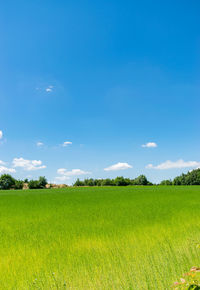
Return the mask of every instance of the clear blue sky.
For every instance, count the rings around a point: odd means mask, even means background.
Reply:
[[[194,1],[113,1],[49,1],[7,1],[0,3],[0,33],[1,37],[0,74],[0,173],[10,172],[16,177],[23,178],[27,177],[34,178],[43,174],[51,181],[70,183],[78,177],[107,177],[124,176],[133,178],[142,173],[155,182],[174,176],[200,166],[200,113],[200,1]]]

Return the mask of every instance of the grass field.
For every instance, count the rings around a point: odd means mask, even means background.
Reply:
[[[73,188],[45,190],[5,191],[0,191],[0,289],[155,289],[170,289],[171,284],[192,266],[200,264],[200,252],[195,247],[193,240],[200,241],[200,187],[172,187],[145,187]]]

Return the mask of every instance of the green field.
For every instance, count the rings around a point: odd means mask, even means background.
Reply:
[[[193,241],[200,241],[200,187],[196,186],[180,187],[126,187],[74,188],[43,190],[11,191],[0,191],[0,289],[156,289],[170,289],[171,284],[192,266],[200,264],[200,254]]]

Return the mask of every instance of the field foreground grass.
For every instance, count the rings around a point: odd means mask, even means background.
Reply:
[[[173,282],[184,273],[188,271],[191,266],[200,265],[200,250],[196,249],[194,241],[200,241],[200,187],[196,186],[178,187],[129,187],[73,188],[44,190],[10,191],[0,191],[0,289],[156,289],[169,289]]]

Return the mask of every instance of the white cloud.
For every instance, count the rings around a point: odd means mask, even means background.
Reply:
[[[4,138],[3,137],[3,133],[0,129],[0,139]]]
[[[163,170],[172,169],[185,168],[189,168],[196,167],[196,168],[200,167],[200,162],[194,161],[187,161],[187,162],[181,159],[174,162],[169,160],[165,161],[165,162],[155,166],[153,164],[149,164],[145,167],[148,169],[152,169]]]
[[[156,148],[157,146],[158,145],[154,142],[149,142],[147,143],[142,145],[143,148]]]
[[[13,167],[20,167],[27,171],[37,170],[46,168],[46,166],[44,165],[42,165],[42,161],[40,160],[27,160],[23,158],[14,158],[13,161]]]
[[[16,171],[16,170],[12,168],[8,168],[4,166],[0,166],[0,174],[9,173],[15,173]]]
[[[45,144],[42,142],[38,142],[35,144],[39,147],[43,146]]]
[[[4,161],[0,160],[0,165],[5,165],[6,163]]]
[[[60,175],[68,177],[72,176],[76,176],[83,175],[91,174],[91,172],[80,170],[82,169],[72,169],[71,171],[67,171],[65,168],[61,168],[57,170],[57,173]]]
[[[72,169],[71,171],[67,171],[65,168],[61,168],[57,170],[57,172],[60,176],[55,177],[55,179],[61,181],[65,181],[70,179],[70,177],[84,175],[91,174],[91,172],[80,170],[82,169]]]
[[[62,175],[64,176],[59,176],[55,177],[55,179],[61,181],[65,181],[70,179],[70,177],[66,176]]]
[[[104,168],[104,171],[112,171],[123,170],[128,169],[133,167],[127,163],[123,163],[119,162],[119,163],[112,165],[106,168]]]
[[[54,86],[50,85],[45,89],[47,93],[48,92],[52,92],[53,91],[53,87]]]
[[[67,146],[72,144],[73,143],[69,141],[65,141],[62,145],[63,147],[67,147]]]

